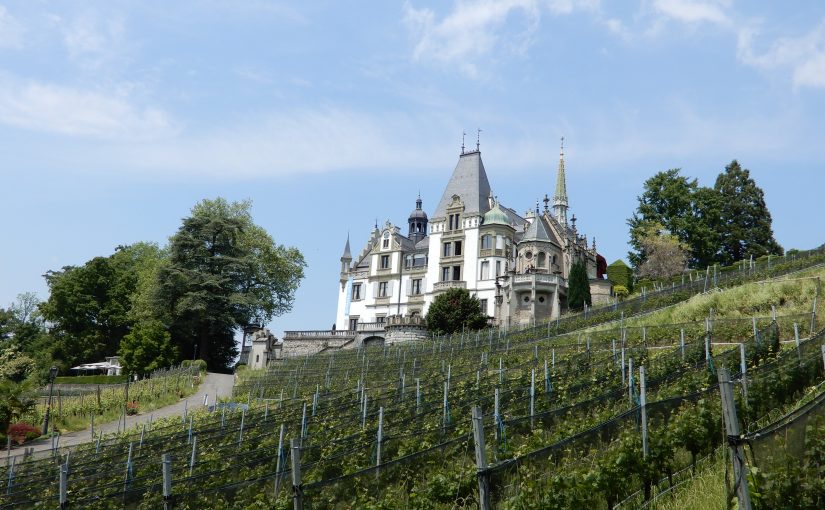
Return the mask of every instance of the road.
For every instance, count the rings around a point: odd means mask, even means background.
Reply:
[[[207,373],[197,392],[192,395],[173,404],[148,412],[126,417],[126,429],[136,427],[153,420],[166,417],[182,415],[186,407],[192,409],[203,404],[206,394],[210,403],[214,403],[216,398],[231,396],[234,382],[234,375],[228,374]],[[92,440],[91,427],[83,430],[60,435],[59,444],[60,448],[75,446]],[[50,451],[52,447],[51,437],[31,442],[19,447],[13,447],[10,456],[22,456],[24,452],[24,447],[33,448],[36,456],[38,452]],[[117,432],[122,425],[122,420],[99,424],[95,423],[95,435],[101,430],[104,435]],[[8,461],[9,455],[8,451],[3,451],[0,457],[0,464],[4,464]]]

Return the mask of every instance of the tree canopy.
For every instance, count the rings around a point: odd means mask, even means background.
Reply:
[[[480,302],[477,297],[473,296],[466,289],[452,288],[436,296],[429,307],[426,318],[428,330],[436,334],[448,334],[465,330],[476,330],[484,328],[487,323],[487,316],[482,312]]]
[[[220,198],[213,200],[204,200],[193,208],[191,216],[184,219],[180,228],[170,241],[168,263],[159,268],[154,302],[167,319],[172,340],[184,358],[197,357],[206,361],[211,370],[227,369],[237,354],[234,337],[236,331],[251,323],[262,323],[290,310],[305,266],[304,258],[297,249],[277,245],[265,230],[253,223],[249,211],[251,202],[229,202]]]
[[[702,267],[717,263],[727,264],[751,256],[757,257],[768,253],[782,255],[782,247],[774,240],[771,228],[771,217],[764,200],[764,193],[750,177],[749,171],[743,169],[735,159],[717,178],[714,187],[700,187],[697,180],[681,175],[679,168],[657,173],[644,183],[644,192],[639,196],[637,209],[629,219],[631,252],[628,257],[637,271],[649,255],[644,239],[650,239],[649,232],[656,224],[673,236],[687,252],[688,266]]]
[[[572,310],[579,310],[583,309],[586,303],[589,307],[592,303],[590,289],[589,279],[587,274],[585,265],[579,261],[575,261],[571,266],[568,278],[568,308]]]

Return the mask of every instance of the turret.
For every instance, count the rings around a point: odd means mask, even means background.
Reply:
[[[567,195],[564,160],[563,145],[564,138],[562,136],[561,143],[560,156],[557,174],[556,190],[553,199],[553,213],[557,222],[564,226],[567,225],[568,199]]]
[[[347,238],[343,253],[340,259],[341,263],[341,279],[344,280],[348,277],[350,266],[352,259],[350,248],[350,243],[349,236],[348,234]]]
[[[408,237],[416,244],[427,236],[428,220],[427,214],[422,210],[422,201],[420,195],[419,195],[416,201],[416,208],[411,213],[408,219],[409,230]]]

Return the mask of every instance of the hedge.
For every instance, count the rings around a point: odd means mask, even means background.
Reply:
[[[614,286],[620,285],[625,287],[631,294],[633,291],[633,270],[625,264],[620,258],[607,267],[607,276],[608,278]]]
[[[126,382],[129,376],[125,375],[114,375],[110,376],[104,375],[94,375],[90,376],[59,376],[55,378],[55,384],[121,384]]]

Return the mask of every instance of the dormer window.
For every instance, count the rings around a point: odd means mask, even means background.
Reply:
[[[449,230],[457,230],[461,228],[460,219],[460,214],[450,214],[448,219],[449,225],[448,231]]]
[[[383,235],[382,245],[382,249],[388,249],[390,245],[390,233],[386,231]]]

